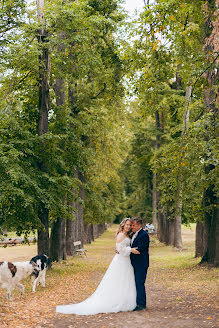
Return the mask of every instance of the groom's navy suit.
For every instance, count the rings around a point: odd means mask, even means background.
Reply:
[[[131,253],[130,256],[131,262],[134,269],[135,279],[137,294],[137,299],[136,301],[138,306],[146,307],[146,300],[145,283],[147,272],[149,265],[149,252],[148,254],[149,246],[149,238],[148,234],[145,230],[141,229],[136,237],[133,241],[131,245],[132,249],[133,248],[137,247],[140,254],[135,254]]]

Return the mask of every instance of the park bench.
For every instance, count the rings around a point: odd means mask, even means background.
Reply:
[[[76,241],[73,243],[74,245],[76,255],[83,256],[84,254],[87,258],[86,252],[88,251],[86,249],[82,248],[81,247],[82,242],[80,241]]]

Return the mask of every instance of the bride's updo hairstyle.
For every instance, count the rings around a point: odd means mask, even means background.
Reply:
[[[116,234],[117,235],[121,232],[123,232],[124,227],[127,221],[131,221],[129,222],[132,223],[132,219],[130,218],[124,218],[121,222],[119,226],[118,230]],[[131,228],[130,230],[127,234],[130,238],[131,232],[132,234]]]

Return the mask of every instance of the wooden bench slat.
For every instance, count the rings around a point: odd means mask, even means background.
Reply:
[[[84,249],[79,249],[74,251],[78,252],[86,252],[88,250]]]
[[[74,246],[80,246],[82,244],[81,241],[75,241],[74,244]]]

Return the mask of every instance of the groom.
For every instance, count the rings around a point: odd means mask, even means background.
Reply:
[[[141,228],[143,223],[141,218],[137,217],[132,220],[132,232],[134,233],[131,240],[131,248],[137,248],[138,254],[131,253],[130,256],[131,262],[134,269],[135,280],[137,295],[136,301],[137,305],[134,311],[138,311],[146,308],[146,299],[145,284],[147,272],[149,265],[149,255],[148,251],[149,247],[149,237],[146,231]]]

